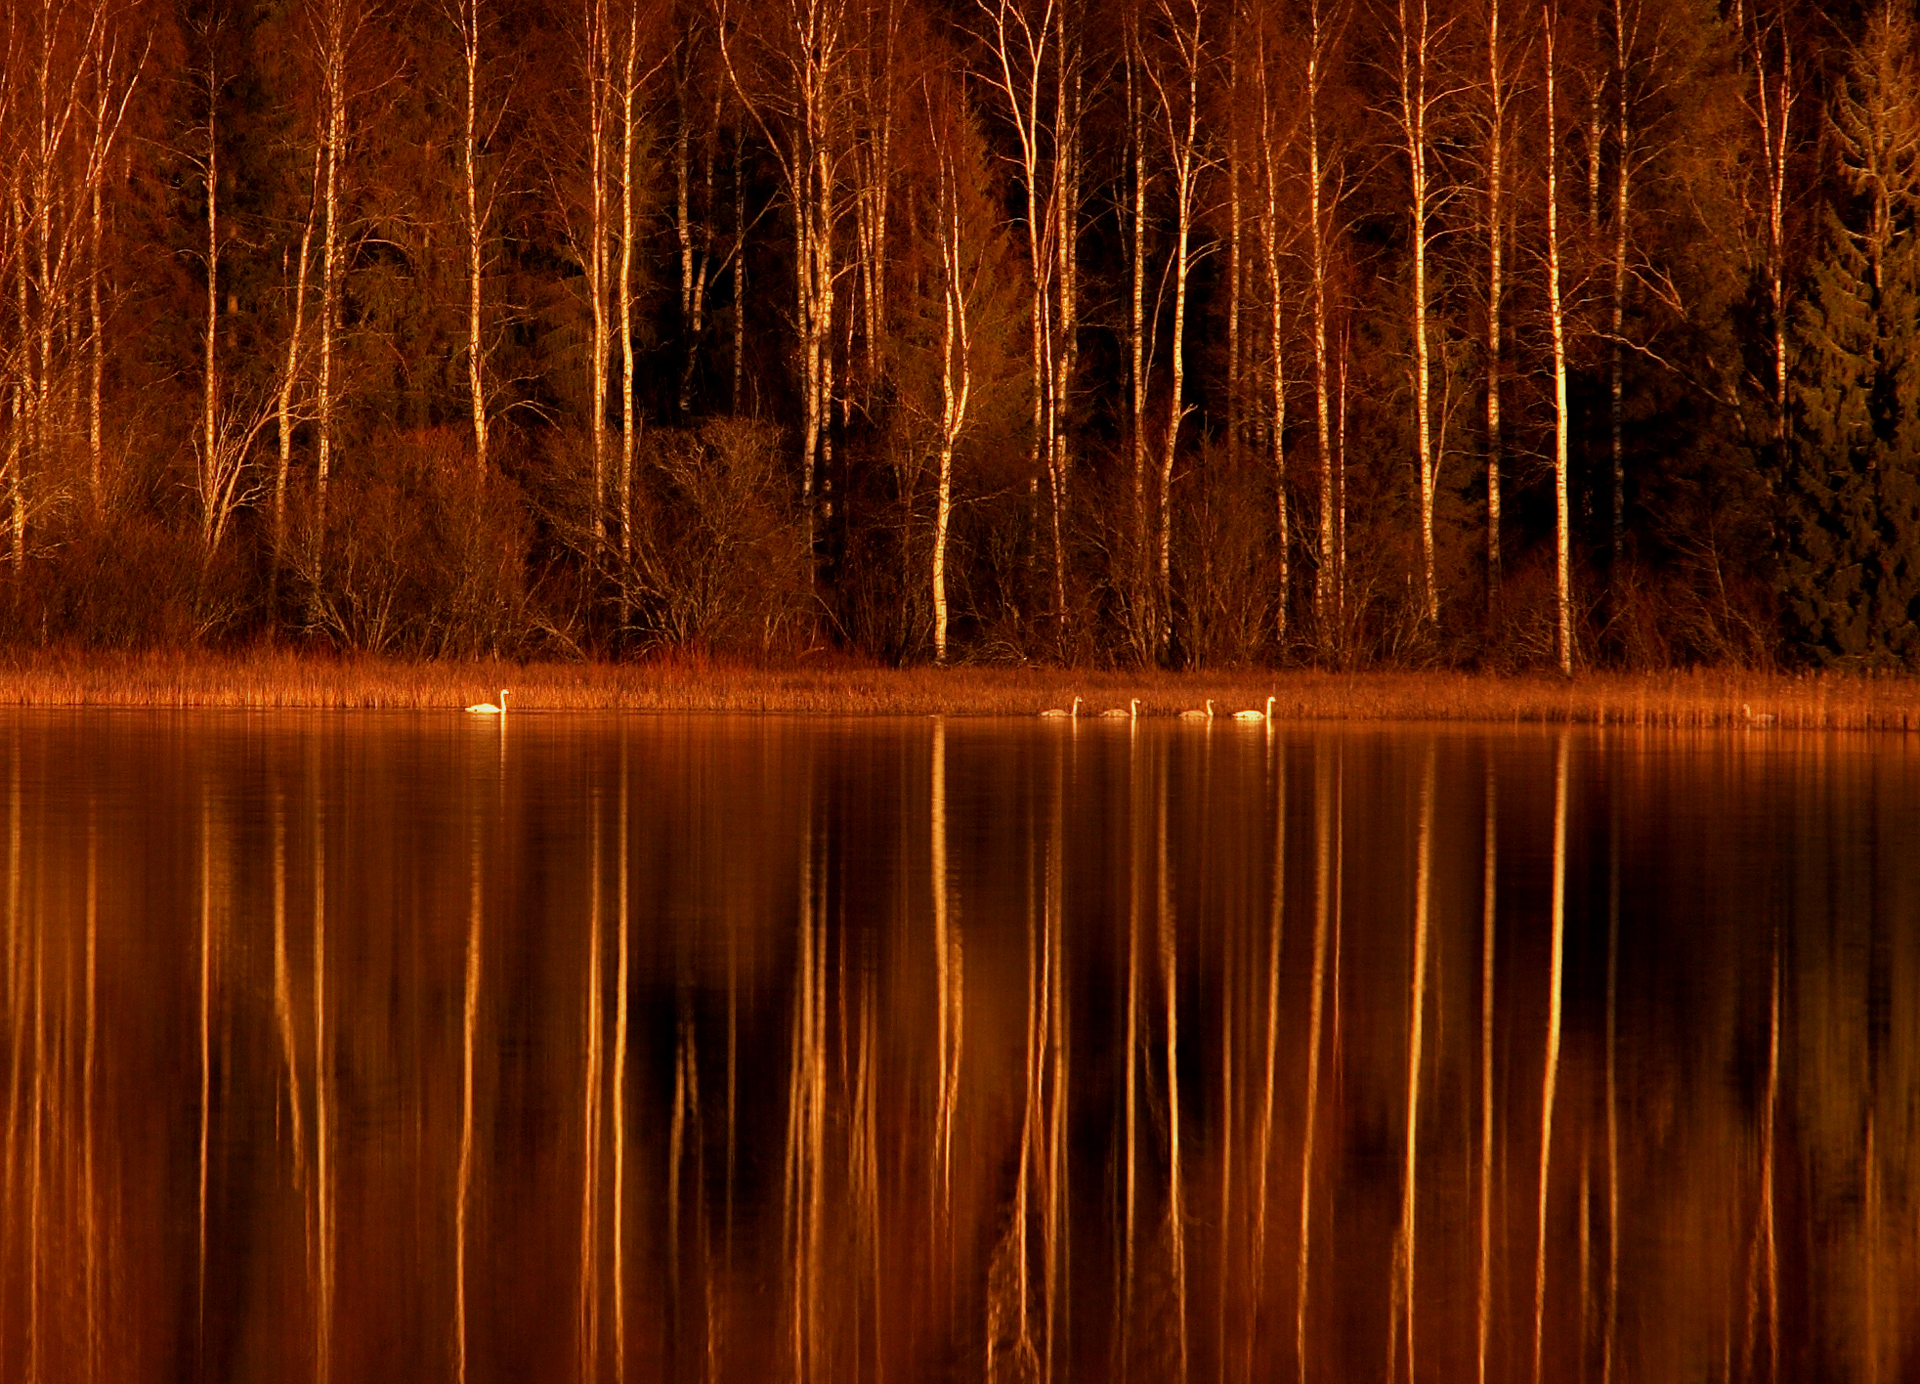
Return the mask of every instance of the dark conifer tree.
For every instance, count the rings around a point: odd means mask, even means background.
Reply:
[[[1788,633],[1802,654],[1819,662],[1859,665],[1911,664],[1920,652],[1920,371],[1920,93],[1910,21],[1885,6],[1874,16],[1831,103],[1830,133],[1847,195],[1829,208],[1825,257],[1813,267],[1810,293],[1796,324],[1800,358],[1793,392],[1797,435],[1782,481],[1780,588]]]

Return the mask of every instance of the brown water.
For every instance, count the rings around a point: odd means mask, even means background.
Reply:
[[[0,718],[0,1093],[0,1376],[10,1380],[1419,1380],[1892,1380],[1920,1378],[1920,754],[1908,738],[1383,730],[701,718],[160,715],[105,713]]]

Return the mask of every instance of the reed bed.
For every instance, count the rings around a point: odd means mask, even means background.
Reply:
[[[1446,672],[1248,670],[1188,673],[1019,667],[894,668],[839,660],[770,667],[690,660],[607,663],[416,662],[267,652],[250,654],[36,655],[0,665],[0,706],[236,709],[449,710],[511,690],[513,712],[614,711],[829,715],[1025,716],[1081,698],[1082,717],[1139,700],[1142,717],[1166,716],[1213,701],[1217,715],[1263,706],[1272,695],[1275,720],[1582,724],[1632,727],[1869,730],[1920,730],[1920,678],[1848,675],[1795,675],[1729,670],[1645,674],[1505,675]]]

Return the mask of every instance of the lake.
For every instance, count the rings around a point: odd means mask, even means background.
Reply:
[[[0,1375],[19,1380],[1636,1380],[1900,1379],[1920,1363],[1920,741],[1875,735],[908,719],[17,712],[0,717],[0,1119]]]

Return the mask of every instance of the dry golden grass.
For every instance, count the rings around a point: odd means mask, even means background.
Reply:
[[[843,661],[760,667],[687,659],[620,664],[390,661],[273,653],[109,655],[48,653],[0,665],[0,706],[452,710],[510,688],[515,712],[620,710],[849,715],[1025,715],[1081,697],[1083,716],[1140,698],[1143,716],[1163,716],[1213,700],[1218,714],[1261,706],[1271,693],[1277,720],[1430,721],[1473,723],[1564,723],[1686,728],[1765,726],[1783,729],[1920,729],[1920,678],[1796,676],[1736,671],[1646,674],[1591,673],[1567,680],[1545,675],[1509,676],[1435,672],[1343,673],[1259,670],[1185,674],[1033,668],[894,668]]]

